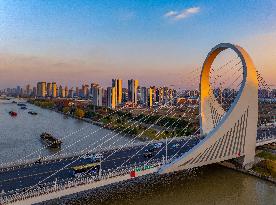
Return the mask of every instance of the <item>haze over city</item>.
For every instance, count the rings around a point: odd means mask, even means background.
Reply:
[[[0,5],[0,88],[4,88],[17,85],[34,84],[38,81],[55,81],[72,87],[84,83],[96,82],[109,87],[111,78],[120,78],[124,80],[134,78],[140,80],[141,84],[148,86],[153,84],[162,86],[167,85],[185,86],[185,75],[190,71],[201,66],[210,48],[220,42],[233,42],[246,48],[251,55],[257,68],[265,78],[268,83],[275,84],[275,70],[276,48],[273,44],[276,40],[276,1],[265,1],[169,1],[110,1],[104,5],[101,1],[66,1],[65,5],[63,1],[19,1],[1,0]]]

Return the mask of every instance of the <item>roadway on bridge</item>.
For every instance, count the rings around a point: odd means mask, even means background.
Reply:
[[[40,181],[44,179],[69,164],[70,165],[42,183],[51,182],[55,180],[65,180],[74,177],[71,167],[87,163],[91,163],[91,159],[82,159],[84,158],[76,159],[79,157],[73,157],[60,160],[47,162],[42,164],[33,164],[30,166],[23,167],[12,170],[0,172],[0,193],[3,189],[6,193],[11,190],[19,189],[35,185]],[[149,148],[149,145],[143,148],[144,144],[139,146],[137,146],[123,149],[115,153],[105,160],[105,158],[115,151],[113,150],[102,152],[103,156],[102,169],[103,171],[107,171],[109,169],[115,169],[118,167],[132,156],[136,155],[124,165],[132,165],[140,163],[145,163],[151,158],[146,158],[144,155],[145,150]],[[185,139],[174,141],[168,145],[168,157],[171,157],[180,150],[180,147],[185,144],[179,153],[182,154],[190,149],[196,145],[199,141],[199,139],[195,138],[190,140]],[[165,155],[165,147],[160,153],[159,153],[152,158],[162,160]],[[163,145],[157,151],[161,149],[165,146],[164,142]],[[179,144],[176,148],[175,144]],[[139,152],[137,151],[142,150]],[[77,160],[74,162],[72,161]]]
[[[37,184],[42,180],[61,169],[67,165],[70,164],[70,165],[56,174],[44,181],[43,183],[51,182],[57,179],[59,181],[63,180],[67,180],[74,177],[71,167],[83,164],[90,163],[92,159],[84,159],[76,157],[69,157],[71,158],[60,159],[62,160],[51,161],[45,162],[41,164],[32,164],[28,166],[19,167],[14,169],[6,170],[0,172],[0,193],[3,189],[6,193],[12,190],[21,189],[27,187],[33,186]],[[144,145],[140,145],[134,147],[126,148],[119,150],[113,154],[114,150],[102,152],[103,156],[102,170],[106,171],[109,169],[115,169],[127,160],[131,156],[135,155],[132,159],[128,161],[125,165],[141,164],[145,163],[150,159],[145,157],[143,153],[148,149],[150,145],[143,148]],[[196,137],[192,139],[187,139],[175,140],[169,144],[168,149],[168,158],[174,156],[176,152],[180,155],[186,152],[196,145],[200,141]],[[276,128],[271,128],[269,129],[258,129],[258,135],[257,140],[265,140],[267,136],[272,135],[276,136]],[[162,147],[158,149],[162,149],[159,154],[153,157],[154,159],[158,159],[161,161],[165,155],[164,142]],[[175,147],[178,142],[179,146]],[[111,153],[112,155],[106,159]],[[139,152],[137,151],[142,150]]]

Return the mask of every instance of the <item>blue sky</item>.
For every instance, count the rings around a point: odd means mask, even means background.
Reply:
[[[6,86],[16,83],[34,82],[38,80],[54,80],[72,85],[84,82],[96,81],[107,85],[112,77],[131,78],[143,78],[142,83],[147,84],[154,82],[158,84],[171,84],[177,81],[180,73],[201,65],[209,50],[218,43],[223,42],[239,43],[258,57],[258,48],[267,42],[263,39],[271,39],[276,33],[276,2],[272,0],[246,1],[231,0],[203,1],[178,0],[170,1],[115,0],[111,1],[101,0],[80,1],[64,0],[30,0],[26,1],[6,0],[0,0],[0,56],[4,63],[0,64],[0,87]],[[270,59],[257,59],[257,63],[270,69],[274,66]],[[273,56],[275,50],[269,50]],[[11,80],[6,78],[12,76]]]

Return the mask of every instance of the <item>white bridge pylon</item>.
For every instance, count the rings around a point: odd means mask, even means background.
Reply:
[[[243,157],[243,163],[244,167],[249,167],[254,160],[256,144],[258,112],[258,86],[257,73],[254,65],[249,55],[242,47],[228,43],[221,43],[214,47],[209,53],[203,65],[200,81],[200,121],[201,135],[206,136],[196,146],[178,158],[169,163],[164,165],[160,168],[159,173],[165,173],[192,168],[223,161],[239,157]],[[220,52],[224,51],[226,49],[232,49],[238,56],[242,62],[243,72],[243,77],[241,85],[237,95],[229,110],[226,113],[217,101],[212,90],[209,77],[211,68],[213,62]]]

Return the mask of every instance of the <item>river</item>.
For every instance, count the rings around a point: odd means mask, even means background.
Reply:
[[[270,182],[217,165],[209,165],[196,169],[189,173],[181,172],[167,176],[149,178],[147,181],[129,183],[118,186],[114,185],[114,189],[108,190],[103,188],[90,194],[91,197],[82,198],[82,204],[97,205],[166,205],[276,205],[276,185]],[[69,204],[81,204],[75,201],[70,199]]]
[[[27,104],[27,110],[23,110],[13,102],[12,104],[12,100],[0,100],[0,164],[8,162],[11,162],[22,159],[30,159],[37,158],[40,156],[47,156],[55,154],[55,156],[69,153],[78,152],[90,146],[90,150],[102,148],[114,147],[120,145],[127,144],[130,140],[130,138],[100,127],[83,121],[64,116],[61,114],[29,104]],[[43,149],[44,146],[40,139],[40,134],[43,132],[47,132],[60,139],[62,139],[62,148],[59,152],[58,150]],[[9,111],[13,111],[17,112],[17,116],[12,118],[9,114]],[[38,115],[32,115],[28,114],[28,111],[34,111],[38,113]],[[107,139],[111,139],[108,142]]]

